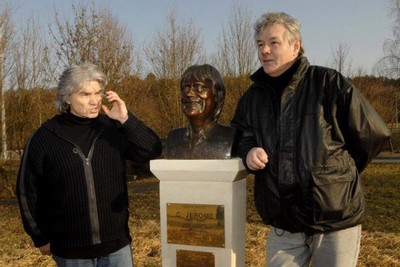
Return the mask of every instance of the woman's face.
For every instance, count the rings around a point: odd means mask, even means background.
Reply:
[[[84,86],[76,92],[72,93],[69,98],[70,112],[76,116],[84,118],[96,118],[99,114],[101,108],[102,100],[102,89],[100,83],[96,81],[89,81],[84,84]]]
[[[191,76],[182,84],[181,91],[181,99],[183,111],[189,119],[201,119],[209,122],[213,121],[216,105],[215,101],[215,97],[212,86],[213,86],[211,82],[197,80],[195,77]]]

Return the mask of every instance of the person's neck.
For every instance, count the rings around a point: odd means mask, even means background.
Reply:
[[[213,127],[213,125],[217,122],[210,120],[191,120],[190,125],[192,133],[193,134],[197,137],[200,133],[204,133],[208,131],[206,130]]]
[[[289,77],[291,78],[296,71],[299,65],[300,60],[296,59],[292,61],[288,63],[287,62],[287,67],[285,71],[279,75],[277,76],[271,76],[267,74],[270,78],[275,79],[279,79],[283,77]]]
[[[297,59],[296,61],[292,63],[288,69],[280,75],[279,76],[275,76],[273,77],[265,73],[264,79],[267,82],[273,87],[277,89],[282,89],[286,87],[289,83],[296,72],[299,66],[300,62],[301,61]]]
[[[98,120],[98,116],[95,118],[91,118],[81,117],[74,114],[70,112],[66,112],[68,113],[65,113],[65,117],[68,122],[79,125],[87,125],[92,123]]]

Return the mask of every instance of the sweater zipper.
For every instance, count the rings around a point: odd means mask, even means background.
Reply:
[[[91,238],[92,240],[92,244],[100,244],[101,242],[100,234],[99,219],[98,211],[97,206],[97,200],[94,183],[93,171],[91,161],[93,152],[94,144],[97,138],[97,136],[92,144],[87,158],[84,157],[83,152],[80,157],[83,157],[85,163],[84,164],[85,178],[87,186],[88,204],[92,234]]]
[[[99,244],[101,243],[99,222],[99,218],[97,206],[97,199],[95,190],[93,173],[92,166],[91,162],[95,143],[98,138],[103,131],[102,131],[95,137],[90,148],[87,159],[81,149],[75,144],[71,141],[63,137],[62,138],[73,144],[75,148],[76,153],[80,156],[83,162],[85,177],[85,182],[87,186],[88,208],[89,212],[89,216],[91,231],[91,240],[92,244]]]

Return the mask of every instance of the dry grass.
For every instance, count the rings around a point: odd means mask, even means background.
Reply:
[[[366,171],[363,176],[370,213],[369,218],[363,227],[360,256],[358,266],[400,266],[400,207],[400,164],[384,165],[372,164]],[[161,251],[159,217],[159,192],[131,193],[130,205],[132,212],[129,222],[133,239],[134,256],[135,266],[146,267],[161,266]],[[23,231],[19,217],[18,209],[15,205],[1,203],[0,208],[0,266],[14,267],[25,266],[55,266],[50,257],[41,255],[38,250],[32,247],[30,239]],[[248,202],[246,232],[246,266],[256,267],[265,265],[265,243],[269,228],[263,225],[255,211],[252,196],[252,185],[253,179],[249,176],[248,183]]]
[[[385,151],[383,153],[382,151],[379,155],[379,157],[388,158],[400,158],[400,154],[399,152],[395,152]]]
[[[369,232],[364,231],[362,235],[361,246],[360,258],[360,262],[359,266],[400,266],[400,236],[399,232],[395,233]]]

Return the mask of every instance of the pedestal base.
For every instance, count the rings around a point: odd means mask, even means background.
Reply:
[[[246,176],[245,168],[239,158],[225,160],[154,160],[150,162],[150,169],[160,181],[160,215],[162,247],[162,267],[184,266],[185,261],[198,259],[198,267],[213,266],[245,266],[245,231],[246,209],[246,180],[242,178]]]

